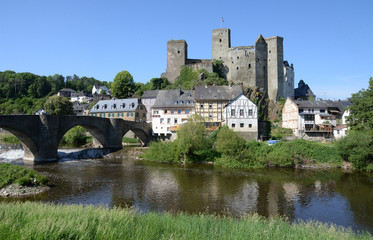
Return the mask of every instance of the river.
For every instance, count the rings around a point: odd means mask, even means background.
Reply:
[[[236,217],[254,213],[267,217],[274,216],[283,216],[292,221],[307,220],[311,219],[351,228],[355,230],[366,230],[373,233],[373,174],[361,172],[346,172],[340,169],[326,170],[309,170],[274,168],[255,170],[227,170],[204,164],[176,165],[155,163],[130,159],[125,157],[116,159],[89,159],[91,157],[101,157],[95,150],[85,153],[88,159],[80,159],[82,154],[76,154],[72,150],[59,153],[61,160],[56,163],[28,166],[49,177],[53,188],[48,192],[31,197],[13,198],[0,198],[0,201],[37,201],[67,204],[87,204],[123,207],[130,206],[142,211],[170,212],[209,213],[230,215]],[[10,162],[16,164],[22,164],[23,149],[7,149],[1,148],[0,153],[0,162]]]

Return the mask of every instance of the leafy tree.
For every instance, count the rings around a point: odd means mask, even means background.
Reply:
[[[134,94],[135,90],[135,84],[132,75],[127,71],[121,71],[116,75],[112,84],[112,92],[115,97],[120,98],[126,98],[130,97]]]
[[[229,155],[236,155],[240,153],[244,148],[245,146],[245,140],[242,139],[237,133],[232,130],[228,128],[222,128],[217,135],[216,144],[216,148],[219,153]]]
[[[70,146],[77,147],[86,143],[87,136],[85,135],[86,131],[84,128],[80,126],[76,126],[68,131],[64,136],[63,141],[67,143],[66,144]]]
[[[358,93],[352,94],[352,97],[350,99],[353,105],[349,107],[350,114],[347,118],[347,123],[351,130],[364,131],[368,131],[373,137],[373,78],[370,78],[369,83],[369,88],[365,90],[365,89],[360,90]]]
[[[177,133],[177,139],[175,140],[177,145],[179,155],[182,161],[186,162],[189,161],[198,161],[201,155],[205,155],[206,151],[212,147],[213,142],[209,141],[206,137],[207,137],[207,132],[203,122],[203,118],[199,115],[192,115],[188,120],[187,124],[182,124]]]
[[[373,171],[373,137],[369,133],[362,131],[352,131],[345,137],[337,141],[337,147],[342,158],[343,159],[352,163],[355,168],[362,170],[368,170]]]
[[[57,115],[74,115],[73,109],[73,105],[69,100],[68,98],[63,97],[55,95],[50,97],[49,97],[44,104],[44,110],[48,113],[46,114]]]

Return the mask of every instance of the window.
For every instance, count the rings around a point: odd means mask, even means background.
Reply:
[[[167,110],[164,110],[164,113],[167,114]]]
[[[209,104],[209,109],[212,109],[212,104]]]
[[[233,128],[235,128],[235,123],[232,123],[231,126]]]
[[[325,113],[325,109],[320,109],[321,114],[322,113]]]
[[[146,117],[146,113],[144,113],[143,112],[142,117]]]
[[[167,118],[167,123],[170,124],[171,122],[171,118]]]
[[[252,128],[252,124],[249,124],[249,128]]]
[[[235,116],[235,109],[231,109],[231,116]]]
[[[178,123],[178,119],[176,117],[174,120],[175,125],[176,124]]]
[[[242,109],[240,109],[240,116],[244,116],[244,110]]]
[[[189,114],[190,112],[190,110],[185,110],[185,114]]]
[[[154,114],[159,114],[159,111],[158,110],[154,110]]]
[[[248,64],[248,69],[252,68],[251,67],[251,64]]]
[[[178,114],[181,114],[182,112],[182,110],[178,110]]]
[[[212,118],[213,116],[213,114],[211,112],[209,115],[209,118]]]
[[[164,122],[164,118],[160,118],[160,123],[163,124]]]
[[[171,114],[174,114],[174,110],[171,110]]]
[[[222,107],[221,103],[218,103],[217,105],[218,109],[221,109],[221,105]]]
[[[200,104],[200,108],[203,109],[203,104]]]
[[[250,116],[254,115],[253,114],[253,110],[251,109],[249,109],[248,114]]]
[[[131,117],[133,117],[133,111],[131,114]]]
[[[113,104],[113,108],[116,109],[116,104]]]
[[[120,113],[117,113],[117,117],[120,117]]]
[[[128,111],[127,113],[127,117],[131,116],[130,115]]]
[[[303,109],[299,109],[299,113],[302,113],[303,111]]]
[[[136,112],[136,117],[139,117],[139,112]]]
[[[170,129],[171,128],[167,127],[167,131],[170,131]]]
[[[243,128],[244,127],[244,123],[240,123],[240,128]]]

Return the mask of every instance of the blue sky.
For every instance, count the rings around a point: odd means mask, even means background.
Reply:
[[[180,1],[74,0],[0,0],[0,71],[11,70],[18,72],[30,72],[40,75],[50,75],[57,74],[93,77],[102,81],[112,81],[116,74],[123,70],[129,71],[137,82],[146,82],[165,71],[167,56],[166,52],[168,39],[185,39],[188,44],[188,57],[193,58],[211,59],[211,29],[221,28],[221,17],[224,18],[223,28],[231,28],[231,46],[244,46],[253,45],[260,33],[265,37],[278,36],[284,37],[284,59],[294,64],[296,85],[301,78],[308,84],[319,98],[344,99],[363,88],[367,88],[369,79],[373,74],[373,20],[371,16],[373,8],[373,1],[369,0],[346,1],[324,0],[304,1],[300,0],[280,1],[269,0],[265,1],[218,1]]]

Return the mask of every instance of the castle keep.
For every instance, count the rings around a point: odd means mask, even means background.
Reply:
[[[294,83],[289,82],[289,78],[294,81],[294,71],[293,66],[289,67],[288,63],[284,64],[283,49],[283,38],[277,36],[268,38],[264,38],[260,35],[253,46],[249,46],[231,47],[231,37],[230,29],[214,29],[212,32],[212,59],[222,60],[224,65],[224,72],[226,79],[238,84],[241,83],[247,87],[258,87],[266,90],[270,99],[275,100],[279,97],[293,97]],[[187,66],[193,69],[205,69],[209,72],[213,72],[213,65],[212,60],[200,59],[188,59],[187,54],[187,44],[185,40],[173,40],[167,42],[167,69],[166,76],[170,82],[174,82],[179,75],[182,67]]]

